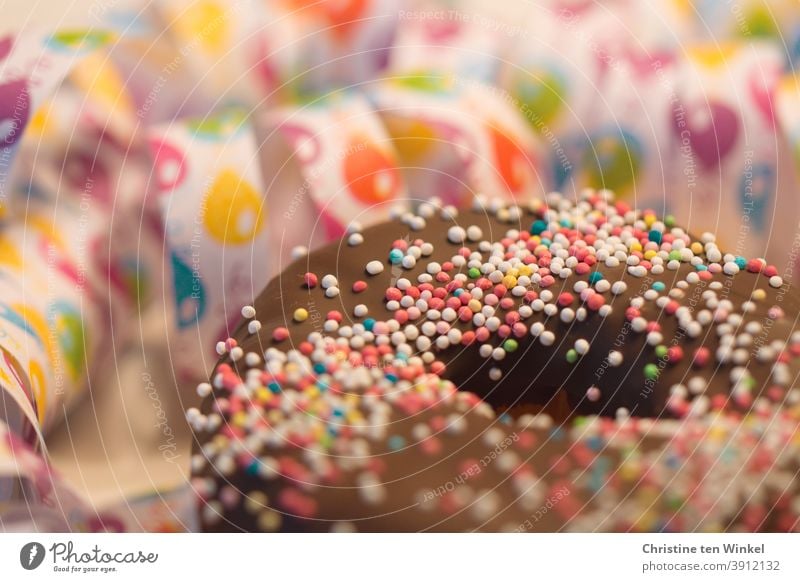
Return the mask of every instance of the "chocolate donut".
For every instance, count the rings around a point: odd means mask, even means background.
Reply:
[[[800,391],[795,388],[800,342],[797,321],[800,298],[772,264],[723,253],[709,234],[693,239],[670,218],[632,209],[605,191],[585,191],[576,201],[554,194],[520,207],[478,198],[473,208],[460,210],[432,201],[365,231],[353,226],[348,236],[293,263],[259,295],[230,339],[216,346],[221,358],[209,382],[197,387],[203,404],[186,414],[196,437],[191,469],[204,531],[797,531],[800,527],[797,471],[800,466]]]

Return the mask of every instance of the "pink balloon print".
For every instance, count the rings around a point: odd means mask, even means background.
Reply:
[[[110,204],[112,196],[112,189],[111,180],[105,162],[99,157],[95,157],[85,152],[80,152],[67,158],[64,173],[66,180],[74,190],[88,195],[93,199],[105,204]]]
[[[187,162],[179,149],[163,140],[152,138],[149,141],[150,149],[153,156],[156,170],[156,176],[158,188],[162,192],[166,192],[170,191],[181,184],[185,179],[187,172]]]
[[[775,89],[780,77],[780,71],[774,68],[766,70],[759,68],[753,70],[749,76],[748,84],[751,97],[757,108],[770,129],[775,127],[775,110],[774,95]]]
[[[14,80],[0,86],[0,139],[6,146],[13,146],[20,138],[29,118],[30,112],[30,95],[25,80]]]
[[[293,149],[299,161],[304,164],[310,164],[317,160],[320,154],[321,147],[319,141],[308,128],[297,125],[285,123],[280,126],[280,131]]]
[[[13,36],[9,35],[0,39],[0,60],[5,59],[9,54],[13,46]]]
[[[707,170],[718,166],[735,145],[739,132],[739,119],[735,112],[726,105],[714,101],[707,103],[701,101],[672,112],[675,132],[679,139],[687,141],[702,167]],[[680,125],[682,119],[685,125]]]

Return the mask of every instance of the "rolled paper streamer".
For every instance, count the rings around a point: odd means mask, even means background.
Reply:
[[[293,225],[283,227],[290,238],[285,242],[307,245],[311,235],[319,231],[324,232],[323,240],[331,240],[342,235],[353,219],[365,225],[375,223],[389,216],[392,206],[406,201],[407,194],[392,142],[379,117],[372,109],[364,96],[353,94],[335,95],[320,103],[292,108],[280,108],[268,113],[261,123],[266,136],[279,135],[287,144],[303,178],[303,185],[300,190],[290,193],[295,211],[306,196],[316,210],[317,218],[309,230],[300,231],[300,240]],[[296,214],[290,208],[284,215],[290,221]],[[269,168],[275,165],[273,160],[265,160]]]
[[[163,259],[168,279],[164,283],[173,302],[168,308],[175,336],[175,360],[183,376],[194,378],[205,373],[196,362],[207,361],[217,340],[226,336],[240,316],[238,306],[249,302],[255,292],[263,286],[274,269],[268,243],[266,225],[270,211],[269,204],[264,198],[254,135],[241,110],[229,110],[203,119],[189,119],[152,128],[148,137],[154,166],[153,184],[157,187],[167,251]]]

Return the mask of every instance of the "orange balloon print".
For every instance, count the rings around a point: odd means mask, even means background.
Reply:
[[[396,165],[391,157],[377,148],[374,143],[350,145],[351,153],[344,159],[344,173],[346,182],[353,196],[364,204],[375,204],[392,199],[396,194],[400,186],[400,177]]]
[[[261,195],[251,184],[231,170],[222,170],[207,191],[204,203],[204,224],[209,235],[222,244],[242,244],[252,241],[261,229],[264,221],[264,210]]]
[[[506,187],[513,193],[521,192],[533,170],[533,162],[513,140],[493,126],[489,128],[495,160],[495,167]]]

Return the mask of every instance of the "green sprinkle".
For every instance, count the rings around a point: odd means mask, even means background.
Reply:
[[[504,342],[503,347],[506,352],[515,352],[518,348],[518,343],[516,340],[512,339],[508,339]]]
[[[644,373],[645,377],[649,380],[656,380],[659,376],[660,372],[657,365],[651,363],[644,366]]]
[[[660,359],[662,359],[667,356],[668,352],[668,351],[667,347],[663,345],[660,345],[655,348],[655,352],[656,356]]]
[[[573,364],[578,361],[578,354],[576,350],[574,349],[569,349],[566,355],[566,359],[568,363]]]
[[[680,251],[674,250],[669,252],[669,260],[681,260],[681,255]]]
[[[664,224],[668,227],[674,227],[674,226],[676,222],[675,216],[670,214],[671,215],[666,215],[664,219]]]
[[[480,277],[481,273],[479,269],[475,267],[471,268],[470,268],[468,272],[468,276],[473,279],[476,279]]]

